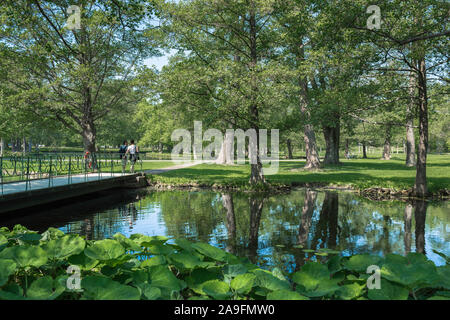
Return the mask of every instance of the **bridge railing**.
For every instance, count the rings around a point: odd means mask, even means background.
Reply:
[[[46,178],[50,179],[59,176],[70,176],[83,174],[88,175],[94,174],[103,175],[111,174],[112,175],[129,173],[131,162],[127,159],[125,170],[123,170],[123,163],[122,159],[118,153],[91,153],[87,154],[79,153],[69,153],[56,154],[40,154],[16,155],[0,157],[0,184]],[[143,172],[143,167],[142,160],[138,159],[134,167],[134,172]]]

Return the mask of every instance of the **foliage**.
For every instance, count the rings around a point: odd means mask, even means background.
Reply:
[[[361,255],[350,257],[333,256],[326,263],[308,262],[293,274],[284,274],[277,268],[272,271],[263,270],[248,261],[205,243],[194,243],[181,239],[171,243],[164,237],[135,234],[127,238],[117,233],[114,238],[97,241],[87,241],[77,235],[65,235],[62,231],[52,228],[41,234],[29,230],[17,224],[12,230],[0,228],[0,299],[12,300],[23,299],[33,300],[50,299],[128,300],[189,299],[277,300],[342,299],[448,299],[450,295],[450,265],[437,267],[422,254],[410,253],[405,257],[391,254],[384,258]],[[367,279],[366,268],[375,262],[381,269],[381,289],[368,290],[365,284]],[[77,265],[81,270],[81,290],[71,291],[66,285],[69,276],[66,271],[70,265]]]

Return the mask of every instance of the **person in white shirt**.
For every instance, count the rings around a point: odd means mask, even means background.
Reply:
[[[130,171],[132,173],[134,173],[134,167],[138,157],[139,150],[137,146],[135,145],[134,140],[131,140],[126,152],[126,154],[130,154],[130,164],[131,162]]]

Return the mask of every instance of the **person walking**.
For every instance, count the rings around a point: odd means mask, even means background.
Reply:
[[[122,161],[122,173],[125,173],[125,171],[127,163],[127,157],[126,153],[128,148],[128,143],[126,140],[122,143],[124,144],[120,146],[119,152],[119,156]]]
[[[139,148],[135,145],[134,140],[131,140],[126,152],[126,154],[130,154],[130,161],[131,165],[130,170],[131,173],[134,173],[134,168],[135,164],[138,159]]]

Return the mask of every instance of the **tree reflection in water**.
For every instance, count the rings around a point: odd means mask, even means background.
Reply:
[[[428,203],[425,201],[416,201],[415,204],[415,222],[416,224],[415,228],[416,248],[416,252],[426,254],[425,247],[425,225]]]
[[[111,237],[118,232],[128,236],[133,233],[141,233],[151,235],[165,235],[172,239],[179,238],[207,242],[240,256],[247,256],[251,261],[270,268],[277,266],[281,269],[293,271],[305,263],[305,258],[322,259],[299,248],[316,250],[326,248],[339,250],[344,255],[368,253],[383,255],[390,253],[406,254],[412,251],[423,252],[438,264],[443,264],[444,260],[429,250],[425,253],[425,241],[428,248],[450,255],[450,238],[447,230],[450,223],[448,202],[428,204],[422,201],[409,204],[398,202],[373,202],[358,197],[352,193],[299,189],[286,194],[269,195],[265,194],[203,191],[199,192],[175,191],[142,193],[136,200],[136,194],[128,195],[124,193],[113,194],[91,202],[83,202],[45,211],[21,218],[15,217],[2,224],[9,227],[19,223],[32,230],[43,231],[50,227],[57,227],[68,233],[79,233],[89,239],[101,239]]]

